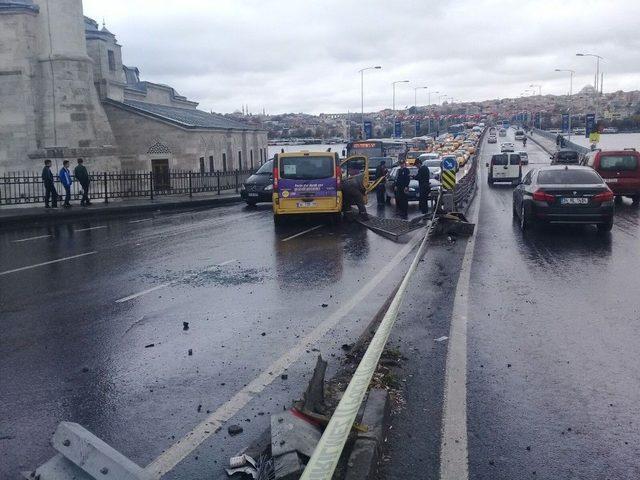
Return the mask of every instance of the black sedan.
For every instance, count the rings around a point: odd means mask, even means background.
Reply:
[[[248,205],[253,206],[260,202],[272,202],[273,184],[273,160],[271,160],[266,162],[252,175],[246,180],[242,186],[240,191],[241,197]]]
[[[536,224],[595,224],[600,232],[607,232],[612,229],[614,212],[614,196],[600,175],[591,168],[578,166],[550,166],[529,171],[513,192],[513,213],[523,231],[528,230]]]

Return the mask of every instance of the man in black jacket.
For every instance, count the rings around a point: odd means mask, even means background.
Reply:
[[[82,188],[83,194],[81,202],[81,206],[91,205],[89,198],[89,194],[90,178],[88,172],[86,168],[83,164],[83,159],[79,158],[77,161],[77,165],[74,170],[74,175],[76,179],[80,184]]]
[[[408,214],[408,190],[411,178],[409,169],[406,166],[406,161],[401,159],[399,171],[396,178],[395,189],[396,207],[401,217],[406,218]]]
[[[44,163],[44,167],[42,171],[42,179],[45,189],[45,208],[57,208],[58,194],[55,187],[53,174],[50,169],[51,165],[51,160],[46,159]],[[51,207],[50,204],[50,198],[51,200]]]
[[[428,201],[430,193],[430,171],[427,165],[422,165],[422,161],[420,159],[416,159],[416,164],[418,167],[418,171],[416,177],[415,177],[419,184],[419,204],[420,210],[423,215],[427,214],[428,210]]]

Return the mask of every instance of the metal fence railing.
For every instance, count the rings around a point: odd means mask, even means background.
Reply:
[[[129,171],[111,172],[92,172],[89,193],[92,200],[108,203],[110,199],[125,198],[153,198],[157,196],[178,194],[191,196],[198,193],[210,192],[219,194],[226,191],[239,191],[240,185],[254,172],[251,170],[236,170],[225,172],[198,172],[186,171],[152,172]],[[40,174],[28,172],[26,173],[9,173],[0,175],[0,205],[11,205],[35,203],[44,203],[44,188]],[[82,196],[82,186],[72,177],[74,181],[71,189],[72,199],[79,200]],[[64,193],[64,189],[59,181],[58,175],[53,175],[57,190],[60,195]]]
[[[587,148],[570,141],[566,140],[565,136],[565,148],[569,149],[574,150],[583,155],[591,151]],[[551,141],[555,144],[557,136],[556,134],[547,131],[534,128],[535,135],[539,136]]]

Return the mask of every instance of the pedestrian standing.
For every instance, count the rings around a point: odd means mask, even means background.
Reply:
[[[423,215],[427,214],[428,210],[428,202],[430,194],[430,170],[426,164],[423,165],[421,160],[417,158],[416,163],[418,167],[418,171],[416,176],[416,180],[418,180],[419,186],[419,206],[420,210]]]
[[[410,171],[406,166],[406,162],[403,158],[400,162],[400,167],[396,179],[395,190],[396,206],[398,213],[401,217],[406,218],[408,214],[408,192],[410,181]]]
[[[69,163],[68,159],[63,161],[63,166],[59,173],[59,177],[62,184],[65,190],[65,199],[63,207],[67,208],[71,207],[70,201],[71,197],[71,186],[73,182],[69,168]]]
[[[43,184],[45,188],[45,208],[57,208],[58,194],[54,182],[54,178],[53,174],[50,169],[51,165],[51,160],[44,160],[44,166],[42,172],[42,178]]]
[[[83,164],[83,159],[79,158],[77,161],[77,165],[74,170],[74,175],[76,179],[80,184],[82,188],[83,192],[81,202],[81,206],[86,206],[91,205],[89,195],[90,181],[90,177],[86,168]]]
[[[378,207],[383,207],[385,203],[386,198],[385,189],[386,189],[384,180],[382,180],[376,188],[376,192],[377,202]],[[385,160],[382,160],[378,166],[375,171],[375,180],[386,177],[388,172]]]

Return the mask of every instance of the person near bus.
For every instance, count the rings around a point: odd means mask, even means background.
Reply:
[[[70,201],[71,197],[71,186],[73,182],[69,168],[69,163],[68,159],[63,161],[63,166],[59,173],[59,177],[62,184],[65,190],[65,199],[63,207],[67,208],[71,207]]]
[[[400,162],[400,168],[396,177],[395,190],[396,208],[401,217],[407,218],[408,213],[408,196],[407,196],[411,178],[409,169],[406,166],[406,160],[402,159]]]
[[[523,147],[526,147],[527,139],[526,135],[523,139]]]
[[[419,206],[420,210],[423,215],[427,214],[428,210],[428,201],[430,194],[430,171],[427,165],[423,165],[421,160],[417,158],[416,162],[416,166],[418,166],[418,170],[416,178],[419,184]]]
[[[80,184],[82,186],[83,194],[81,201],[81,206],[86,206],[91,205],[89,197],[90,177],[86,168],[83,164],[83,159],[79,158],[77,161],[77,165],[74,170],[74,175],[76,179]]]
[[[54,176],[51,170],[51,160],[48,159],[44,161],[44,166],[42,172],[42,178],[43,184],[45,188],[45,208],[57,208],[58,197],[58,193],[55,187],[54,180]]]
[[[380,207],[383,207],[385,203],[385,181],[381,181],[376,188],[377,205]],[[386,165],[386,163],[383,159],[376,168],[375,173],[375,180],[386,177],[388,172]]]

